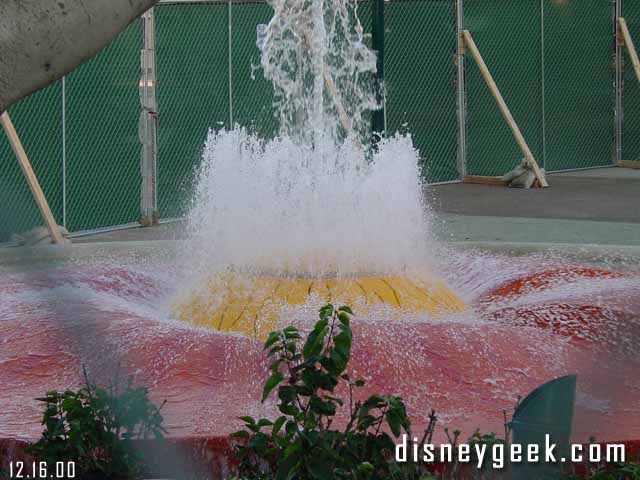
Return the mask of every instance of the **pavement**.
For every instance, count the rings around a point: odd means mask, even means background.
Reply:
[[[439,220],[436,229],[441,237],[454,241],[489,241],[539,243],[573,243],[603,245],[640,245],[640,170],[612,167],[547,175],[550,187],[546,189],[519,189],[500,186],[462,184],[450,184],[429,187],[428,198]]]
[[[428,201],[436,215],[434,229],[439,237],[447,241],[586,244],[601,245],[640,245],[640,170],[612,167],[547,175],[550,187],[545,189],[515,189],[502,186],[474,185],[458,183],[426,187]],[[184,238],[184,222],[172,222],[149,228],[133,228],[74,238],[74,243],[152,240],[172,240]]]
[[[451,214],[475,216],[514,217],[640,223],[640,169],[628,169],[615,167],[548,175],[550,187],[546,189],[530,189],[508,188],[501,186],[466,184],[449,184],[431,187],[434,196],[433,205],[436,211]]]

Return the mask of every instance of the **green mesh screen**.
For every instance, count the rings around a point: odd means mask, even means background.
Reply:
[[[541,5],[539,0],[465,0],[465,27],[470,31],[514,118],[538,162],[544,167],[543,142]],[[470,53],[467,53],[467,174],[472,175],[502,175],[515,167],[523,156],[509,128],[503,119],[495,101]]]
[[[59,82],[20,101],[9,109],[9,114],[47,199],[53,214],[59,224],[63,224],[62,215],[62,106],[61,83]],[[43,223],[35,202],[24,178],[16,157],[8,142],[3,130],[0,127],[0,242],[8,241],[12,233],[23,232]]]
[[[410,132],[424,162],[427,180],[431,182],[447,181],[457,179],[457,138],[456,75],[455,55],[456,51],[455,3],[447,0],[418,0],[408,1],[396,0],[385,3],[385,70],[387,131],[392,134],[397,131]]]
[[[196,3],[192,4],[160,5],[155,9],[156,27],[156,52],[158,112],[158,149],[157,166],[158,170],[157,187],[160,218],[174,217],[183,214],[190,195],[194,170],[199,163],[204,142],[209,128],[229,127],[228,52],[228,7],[226,3]]]
[[[141,181],[140,170],[140,145],[138,135],[138,124],[140,108],[138,88],[140,69],[141,30],[137,20],[95,57],[80,67],[66,78],[67,208],[67,226],[74,231],[135,222],[139,218]]]
[[[632,64],[625,46],[624,51],[624,120],[622,160],[640,161],[640,85],[634,71]],[[627,0],[623,5],[623,15],[625,18],[636,47],[640,47],[640,3]]]
[[[615,74],[613,58],[614,52],[614,5],[612,0],[586,0],[562,2],[547,0],[544,5],[545,45],[545,89],[547,169],[552,171],[608,165],[612,164],[614,147],[614,113],[615,99],[614,84]]]
[[[273,105],[273,90],[270,82],[265,80],[260,64],[260,52],[256,44],[257,36],[257,25],[268,23],[273,15],[273,9],[264,2],[248,3],[242,3],[232,4],[232,65],[233,119],[234,123],[252,130],[264,137],[271,137],[277,132],[278,126],[275,119]]]

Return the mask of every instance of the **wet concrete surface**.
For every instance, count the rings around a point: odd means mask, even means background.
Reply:
[[[550,188],[525,190],[498,186],[458,184],[438,185],[427,187],[427,199],[435,214],[434,229],[440,238],[451,241],[481,241],[551,243],[573,243],[609,245],[640,245],[640,170],[613,167],[548,175]],[[74,238],[74,243],[124,241],[171,240],[186,238],[185,223],[178,221],[147,228],[139,227]]]

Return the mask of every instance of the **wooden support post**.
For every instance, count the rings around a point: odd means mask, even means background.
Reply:
[[[618,167],[636,169],[640,169],[640,161],[628,161],[622,160],[616,163]]]
[[[49,231],[52,238],[53,243],[60,244],[64,243],[64,239],[57,224],[31,165],[22,145],[12,122],[7,112],[3,112],[0,117],[0,121],[7,136],[13,150],[17,157],[22,171],[35,199],[37,205]]]
[[[340,123],[347,133],[350,133],[352,129],[352,125],[348,115],[343,105],[340,100],[335,83],[329,73],[325,71],[324,74],[324,82],[328,92],[334,101]],[[305,47],[310,50],[312,42],[308,31],[304,31],[303,36],[305,43]]]
[[[347,113],[340,99],[334,82],[330,74],[325,71],[324,78],[327,89],[332,98],[333,98],[338,115],[341,124],[347,133],[351,133],[352,127],[351,122]]]
[[[640,61],[631,36],[629,31],[628,26],[624,17],[618,17],[618,25],[628,52],[631,59],[636,76],[636,77],[640,83]]]
[[[622,43],[626,46],[630,58],[632,63],[637,80],[640,82],[640,60],[628,27],[628,26],[624,17],[618,17],[618,25],[619,33],[618,37],[622,39]],[[633,168],[637,169],[640,168],[640,162],[636,161],[627,161],[621,160],[617,162],[617,166],[625,168]]]
[[[479,176],[465,175],[463,178],[463,183],[468,184],[493,185],[502,186],[506,186],[510,183],[502,179],[502,177],[484,176]]]
[[[496,101],[501,112],[512,132],[525,157],[531,165],[537,180],[541,187],[548,187],[548,184],[540,168],[513,117],[493,78],[482,57],[469,31],[464,29],[462,32],[462,39],[466,47],[471,53],[478,66],[483,77]]]

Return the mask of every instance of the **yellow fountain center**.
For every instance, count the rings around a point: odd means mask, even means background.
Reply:
[[[255,275],[243,273],[221,273],[211,277],[205,285],[186,299],[173,307],[177,318],[190,323],[223,331],[238,332],[259,339],[265,339],[269,332],[279,328],[280,311],[283,305],[302,305],[311,301],[349,305],[357,309],[356,314],[365,315],[367,309],[383,304],[406,312],[424,312],[432,316],[440,316],[466,310],[465,303],[443,282],[436,279],[431,280],[415,279],[402,276],[362,276],[307,278],[301,275]]]

